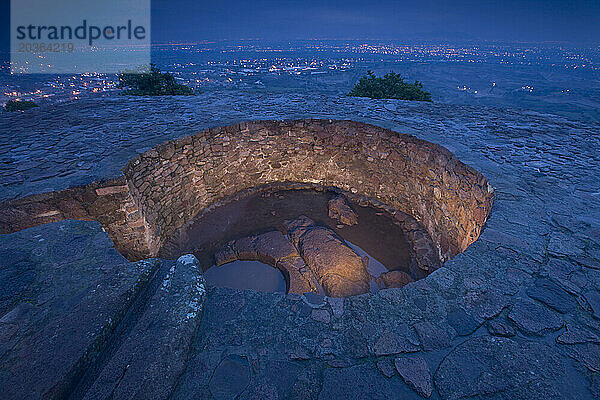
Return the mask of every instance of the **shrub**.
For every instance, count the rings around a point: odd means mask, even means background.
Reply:
[[[427,101],[431,102],[431,94],[423,90],[422,82],[416,81],[413,84],[404,82],[400,75],[393,72],[388,73],[382,77],[377,77],[372,71],[368,71],[366,76],[360,78],[359,82],[355,86],[348,95],[358,97],[368,97],[374,99],[397,99],[406,100]]]
[[[142,73],[123,73],[119,75],[119,88],[126,89],[125,93],[129,95],[146,96],[177,95],[193,95],[194,93],[192,89],[182,84],[177,83],[173,75],[167,72],[163,73],[152,63],[150,72]]]
[[[32,101],[31,101],[9,100],[4,106],[4,110],[7,111],[11,112],[16,111],[24,111],[32,108],[39,107],[37,104]]]

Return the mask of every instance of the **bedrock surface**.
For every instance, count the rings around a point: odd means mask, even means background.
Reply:
[[[19,115],[0,115],[2,198],[63,188],[115,176],[132,155],[170,138],[189,135],[201,129],[256,118],[347,118],[377,124],[443,145],[463,161],[484,174],[497,191],[494,207],[483,233],[474,244],[426,278],[397,289],[339,299],[207,288],[201,314],[182,351],[172,353],[174,365],[182,365],[177,380],[160,379],[160,393],[169,398],[280,398],[325,399],[340,398],[419,398],[448,399],[565,398],[590,399],[600,397],[600,158],[600,127],[545,114],[516,110],[297,95],[262,95],[221,92],[184,99],[109,99],[44,107]],[[0,320],[1,357],[0,390],[10,398],[19,398],[15,392],[20,386],[51,398],[59,386],[81,398],[93,387],[106,365],[120,365],[118,357],[137,340],[142,349],[153,336],[135,335],[136,326],[143,326],[158,288],[175,261],[147,262],[153,272],[146,285],[136,286],[145,264],[129,263],[117,254],[97,223],[65,221],[0,236],[1,312]],[[92,305],[112,305],[102,317],[118,316],[110,336],[100,336],[97,359],[77,365],[90,339],[71,341],[78,329],[94,326],[79,318]],[[27,373],[16,386],[12,377],[22,368],[53,372],[44,376]],[[138,287],[131,300],[110,301],[112,294]],[[39,288],[65,287],[48,299]],[[78,296],[62,298],[70,287],[82,288]],[[67,341],[71,346],[51,346],[50,340]],[[175,333],[180,325],[160,325]],[[140,376],[151,377],[153,369],[142,370]],[[117,279],[118,271],[129,272],[126,279]],[[141,383],[130,392],[143,393]],[[76,372],[85,378],[76,383]]]

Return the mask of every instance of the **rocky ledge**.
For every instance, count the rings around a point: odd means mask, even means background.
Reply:
[[[456,156],[484,174],[496,190],[494,209],[479,239],[427,277],[398,288],[341,299],[312,295],[288,295],[203,287],[201,277],[190,257],[177,262],[152,260],[130,263],[117,253],[97,222],[62,221],[0,236],[0,388],[4,398],[70,398],[235,399],[382,399],[395,398],[467,399],[592,399],[600,397],[600,234],[600,127],[551,115],[515,110],[297,95],[271,96],[225,92],[198,96],[184,103],[177,99],[116,99],[57,105],[18,115],[1,115],[3,197],[89,183],[104,176],[105,171],[117,170],[138,149],[164,141],[164,132],[181,137],[208,126],[255,118],[297,118],[307,115],[356,119],[411,133],[449,148]]]

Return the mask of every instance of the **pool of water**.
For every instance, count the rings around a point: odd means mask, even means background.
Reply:
[[[219,266],[213,266],[205,271],[204,277],[209,285],[221,287],[228,287],[238,289],[249,289],[266,292],[278,292],[285,293],[287,289],[286,281],[280,271],[268,265],[258,261],[243,261],[239,260]]]
[[[263,287],[255,290],[278,291],[282,282],[275,283],[275,276],[283,278],[280,272],[274,268],[256,261],[238,261],[228,264],[227,271],[220,269],[226,266],[214,267],[214,255],[228,241],[276,230],[286,233],[283,221],[294,219],[301,215],[305,215],[320,225],[329,227],[348,243],[359,255],[369,257],[368,271],[374,277],[391,270],[400,270],[410,273],[411,256],[409,243],[399,223],[388,214],[378,209],[350,203],[358,218],[358,225],[346,226],[328,217],[328,201],[338,195],[332,191],[303,189],[299,190],[280,190],[266,189],[266,190],[214,208],[196,217],[183,229],[167,241],[159,253],[159,257],[173,259],[183,254],[192,253],[198,258],[209,279],[215,279],[212,284],[240,288],[250,288]],[[376,284],[371,282],[372,290],[376,290]]]

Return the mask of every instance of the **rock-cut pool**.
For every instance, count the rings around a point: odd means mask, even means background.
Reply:
[[[330,190],[297,189],[293,190],[266,189],[214,207],[201,213],[167,241],[159,252],[159,256],[165,258],[176,258],[185,253],[192,253],[197,257],[205,272],[205,278],[210,285],[273,292],[283,292],[287,290],[286,278],[279,270],[259,260],[238,259],[216,266],[215,256],[227,243],[238,239],[262,234],[266,232],[279,231],[288,239],[288,227],[285,222],[303,216],[307,217],[319,226],[331,230],[333,236],[337,236],[364,261],[366,270],[370,276],[369,289],[372,293],[381,287],[375,279],[387,271],[400,271],[410,274],[411,254],[410,246],[400,223],[385,211],[369,206],[363,206],[345,199],[355,216],[355,224],[342,223],[339,218],[332,218],[330,201],[340,194]],[[320,285],[316,282],[317,290],[322,292]]]

